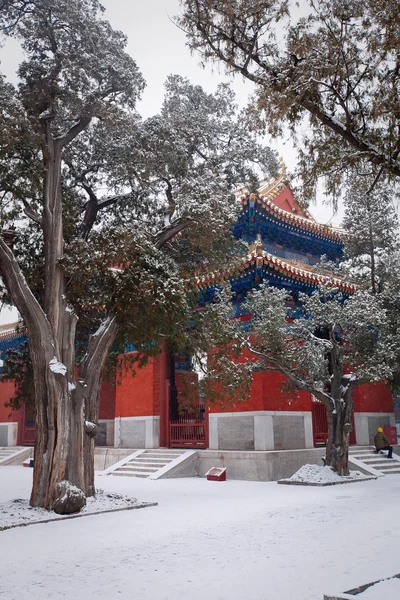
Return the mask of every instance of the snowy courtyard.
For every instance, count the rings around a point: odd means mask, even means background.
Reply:
[[[327,487],[280,486],[275,483],[239,481],[213,482],[198,478],[155,480],[120,477],[97,477],[97,488],[136,497],[139,501],[159,502],[158,506],[23,527],[0,532],[0,596],[6,600],[55,600],[59,598],[125,600],[173,600],[185,597],[194,600],[323,600],[324,593],[343,592],[366,583],[390,577],[400,572],[398,515],[400,492],[400,476],[392,475],[377,480]],[[32,469],[19,467],[1,467],[0,472],[0,502],[29,497]],[[398,600],[398,592],[392,596],[388,586],[382,596],[387,600]]]

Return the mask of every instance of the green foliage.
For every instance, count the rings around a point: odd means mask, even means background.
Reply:
[[[398,336],[393,334],[387,312],[381,305],[378,297],[366,292],[358,292],[347,298],[330,285],[321,286],[310,296],[302,295],[294,317],[288,303],[289,298],[286,291],[263,285],[247,297],[243,308],[252,315],[251,321],[244,322],[234,317],[230,300],[224,295],[219,303],[206,308],[202,316],[203,324],[198,336],[213,340],[214,344],[219,347],[212,368],[223,381],[224,389],[237,390],[248,382],[249,374],[259,369],[280,370],[293,386],[326,398],[331,394],[341,396],[345,388],[345,381],[351,380],[353,385],[377,381],[390,381],[395,371],[399,344]],[[203,333],[205,327],[210,327],[211,332]],[[230,362],[231,373],[224,365]],[[335,376],[337,388],[333,389],[334,381]]]
[[[14,253],[28,286],[41,306],[45,308],[44,272],[54,256],[48,253],[53,232],[45,231],[46,191],[50,179],[46,165],[52,145],[61,142],[62,248],[55,267],[63,272],[62,303],[79,317],[76,333],[77,360],[84,358],[90,336],[96,335],[109,315],[116,317],[119,329],[111,359],[132,343],[139,352],[139,363],[156,354],[164,343],[172,350],[188,347],[187,332],[198,294],[189,282],[196,268],[213,270],[237,247],[229,231],[239,208],[233,193],[236,187],[277,171],[276,155],[269,149],[258,145],[246,114],[238,114],[232,89],[222,84],[213,95],[179,76],[168,77],[164,101],[160,114],[143,121],[134,108],[145,83],[134,60],[125,52],[127,38],[104,21],[98,0],[36,0],[10,0],[1,4],[0,32],[17,37],[26,53],[20,68],[17,88],[0,79],[0,206],[3,225],[16,224]],[[13,299],[5,292],[6,301]]]
[[[35,406],[34,383],[32,365],[29,353],[29,342],[25,339],[17,350],[12,348],[6,351],[3,360],[3,364],[1,376],[1,381],[11,381],[15,383],[15,392],[6,405],[12,410],[18,410],[25,406],[32,408]]]
[[[177,21],[187,33],[190,48],[199,52],[202,60],[223,62],[228,72],[238,72],[256,85],[255,99],[251,109],[254,124],[278,137],[288,128],[298,149],[300,160],[299,170],[303,180],[303,192],[312,198],[319,177],[324,175],[327,194],[338,197],[341,184],[349,170],[367,161],[375,175],[379,173],[383,180],[398,178],[400,174],[398,131],[400,116],[398,91],[400,78],[398,50],[400,31],[400,20],[397,0],[313,0],[303,3],[275,0],[182,0],[183,14]]]
[[[343,266],[347,272],[347,276],[360,285],[366,286],[375,293],[382,291],[385,284],[390,281],[395,264],[393,258],[399,246],[399,224],[394,204],[398,198],[398,192],[395,186],[390,186],[367,177],[354,174],[351,178],[345,196],[345,204],[346,210],[342,225],[345,229],[344,242],[345,262]]]

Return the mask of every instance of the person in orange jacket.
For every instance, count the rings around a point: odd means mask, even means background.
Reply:
[[[387,458],[393,458],[392,456],[393,448],[389,443],[389,442],[388,438],[384,435],[383,430],[380,426],[379,428],[378,426],[377,433],[374,438],[374,442],[375,448],[376,448],[375,453],[379,454],[381,450],[388,450],[388,454]]]

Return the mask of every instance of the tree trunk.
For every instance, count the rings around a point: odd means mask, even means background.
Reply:
[[[119,327],[115,317],[109,316],[98,329],[95,335],[90,336],[88,346],[88,350],[81,362],[79,370],[79,387],[84,397],[85,415],[84,413],[85,423],[84,448],[83,454],[84,460],[84,489],[86,496],[95,496],[94,468],[94,459],[95,439],[98,426],[98,420],[100,397],[101,376],[104,365],[113,343],[118,332]]]
[[[330,402],[324,402],[327,410],[328,430],[328,437],[326,449],[326,460],[325,464],[330,467],[341,476],[345,476],[349,475],[348,458],[349,446],[351,427],[351,420],[353,409],[352,393],[355,385],[355,382],[350,375],[343,375],[343,355],[341,346],[336,337],[334,327],[330,332],[330,340],[332,347],[329,356],[330,386]]]
[[[347,391],[344,395],[336,400],[332,400],[332,404],[327,408],[328,430],[328,439],[326,449],[326,465],[330,467],[341,476],[345,476],[349,475],[348,459],[350,436],[352,426],[351,421],[353,410],[352,392]]]
[[[30,289],[11,250],[0,237],[0,269],[4,283],[22,317],[28,333],[34,377],[36,412],[35,456],[31,505],[44,508],[65,514],[79,511],[86,502],[86,495],[94,495],[94,439],[98,417],[101,371],[118,330],[115,317],[108,317],[89,340],[88,350],[82,362],[77,380],[75,361],[75,334],[77,317],[67,305],[64,295],[64,271],[59,261],[63,250],[61,189],[61,143],[51,137],[50,120],[43,124],[47,143],[43,151],[44,169],[44,182],[42,226],[45,244],[45,276],[44,307],[40,306]]]

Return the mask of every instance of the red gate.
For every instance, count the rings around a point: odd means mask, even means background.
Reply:
[[[312,420],[313,432],[314,446],[326,444],[328,436],[328,424],[327,420],[326,409],[323,403],[313,402],[312,405]]]
[[[325,405],[322,402],[314,401],[312,403],[312,418],[313,432],[314,446],[325,445],[327,441],[328,435],[328,425]],[[352,445],[356,444],[355,428],[354,419],[354,412],[351,419],[352,425],[352,429],[350,433],[350,444]]]
[[[181,414],[178,419],[169,421],[169,448],[208,448],[208,416],[206,411],[200,407],[199,408],[198,415],[188,414]]]

